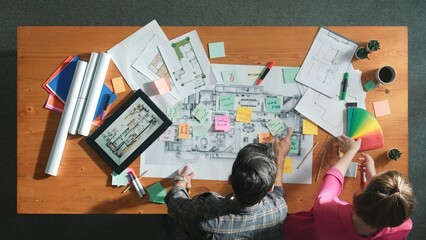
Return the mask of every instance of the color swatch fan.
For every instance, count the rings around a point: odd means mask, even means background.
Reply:
[[[362,141],[360,150],[364,150],[380,148],[384,146],[384,139],[382,130],[376,118],[367,111],[361,108],[348,108],[347,111],[348,114],[347,119],[347,135],[354,139],[362,138]]]

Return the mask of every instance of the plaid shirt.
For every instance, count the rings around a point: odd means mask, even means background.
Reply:
[[[190,236],[191,239],[230,239],[234,240],[241,239],[283,239],[282,232],[282,225],[287,213],[287,206],[283,196],[283,187],[274,187],[274,191],[266,195],[259,204],[249,207],[245,207],[238,204],[233,198],[232,193],[224,197],[216,193],[207,192],[190,199],[188,194],[185,189],[174,186],[167,194],[165,200],[167,204],[169,216],[173,218],[177,224],[179,232],[183,232]]]

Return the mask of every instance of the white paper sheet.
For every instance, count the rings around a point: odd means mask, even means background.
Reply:
[[[306,117],[331,134],[336,137],[346,133],[346,102],[356,102],[358,107],[365,109],[365,103],[366,93],[362,90],[361,71],[355,70],[352,65],[348,68],[349,77],[348,82],[347,95],[345,101],[339,99],[341,98],[337,96],[330,98],[310,88],[306,91],[302,98],[296,106],[296,110]]]
[[[198,35],[195,30],[180,36],[164,44],[157,46],[163,58],[175,87],[181,99],[216,83],[216,79],[211,73],[210,63]]]
[[[116,45],[107,52],[111,55],[113,61],[131,88],[134,90],[142,89],[159,108],[165,109],[177,103],[179,100],[169,93],[158,95],[150,95],[151,89],[151,80],[143,74],[132,67],[132,65],[140,55],[141,53],[147,46],[153,37],[157,35],[164,39],[168,39],[156,21],[154,20]]]
[[[329,97],[333,97],[340,94],[340,87],[343,76],[351,62],[351,61],[358,46],[357,44],[343,37],[324,28],[320,28],[301,67],[296,77],[296,81],[305,85]]]
[[[58,127],[52,147],[47,164],[45,169],[45,173],[54,176],[56,176],[58,172],[61,160],[65,146],[70,125],[75,107],[82,84],[84,74],[87,64],[88,63],[80,60],[77,63],[70,88],[69,94],[68,94],[64,108]]]

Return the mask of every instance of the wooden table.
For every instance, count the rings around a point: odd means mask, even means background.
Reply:
[[[57,177],[47,176],[44,172],[61,114],[43,108],[48,95],[41,85],[68,55],[79,55],[86,59],[92,50],[97,52],[106,51],[140,28],[138,27],[18,27],[18,48],[17,131],[17,213],[139,213],[146,214],[167,212],[166,205],[148,203],[148,196],[140,200],[133,189],[121,195],[122,188],[111,188],[111,170],[106,164],[87,144],[84,137],[69,135]],[[363,45],[370,39],[379,39],[382,49],[370,55],[370,60],[353,60],[354,67],[361,70],[363,83],[374,78],[374,71],[383,65],[393,65],[398,73],[397,80],[394,84],[374,89],[367,94],[367,110],[373,113],[372,102],[388,99],[393,114],[378,118],[383,130],[385,139],[385,148],[368,151],[375,159],[378,172],[389,169],[396,169],[408,175],[408,42],[407,27],[330,27],[330,29]],[[316,34],[317,27],[162,27],[167,36],[171,39],[196,28],[207,53],[207,43],[221,41],[225,42],[226,58],[212,59],[211,63],[244,64],[255,64],[264,65],[273,58],[278,66],[300,66]],[[309,185],[284,184],[285,196],[290,212],[310,209],[321,182],[314,182],[319,165],[318,153],[326,138],[327,134],[322,130],[315,138],[319,145],[314,152],[313,175],[314,183]],[[225,181],[210,181],[194,180],[192,195],[208,190],[226,194],[232,190]],[[360,178],[355,179],[347,179],[342,194],[344,200],[350,201],[354,193],[359,190]],[[388,160],[385,154],[390,147],[398,147],[402,152],[402,157],[398,162]],[[115,66],[111,61],[105,83],[110,84],[110,79],[121,75]],[[321,172],[321,178],[334,161],[333,155],[329,153]],[[127,93],[118,94],[118,100],[114,104],[116,108],[130,93],[130,89],[127,85]],[[142,181],[146,188],[161,179],[143,178]],[[130,165],[135,169],[139,169],[139,160]],[[170,181],[165,179],[161,182],[170,187]]]

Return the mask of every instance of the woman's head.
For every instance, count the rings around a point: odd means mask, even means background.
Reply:
[[[414,211],[416,205],[416,201],[414,197],[412,186],[402,174],[396,171],[388,171],[377,175],[372,178],[362,193],[354,197],[353,202],[356,213],[364,222],[373,227],[381,228],[384,227],[393,227],[398,226],[411,216]]]

